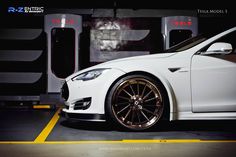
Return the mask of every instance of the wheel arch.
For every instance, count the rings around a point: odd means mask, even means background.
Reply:
[[[121,79],[127,76],[132,75],[144,75],[150,77],[156,81],[162,86],[167,97],[167,103],[168,105],[166,110],[164,111],[165,117],[168,120],[173,120],[175,119],[173,113],[175,113],[176,109],[176,100],[175,98],[173,89],[171,85],[168,80],[163,77],[160,75],[156,76],[153,74],[149,72],[143,71],[133,71],[125,74],[116,79],[110,86],[106,94],[104,107],[105,107],[108,95],[108,94],[114,85]]]

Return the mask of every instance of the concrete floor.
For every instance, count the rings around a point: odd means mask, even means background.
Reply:
[[[45,127],[52,117],[54,115],[55,111],[45,110],[22,109],[18,110],[16,109],[6,110],[0,109],[0,133],[1,131],[0,137],[0,141],[33,141],[40,133],[44,127]]]
[[[35,144],[31,145],[25,144],[8,144],[0,145],[0,152],[2,157],[17,157],[21,156],[28,157],[129,157],[133,156],[138,157],[191,157],[236,157],[235,147],[236,149],[236,143],[184,143],[180,144],[174,143],[150,144],[144,143],[146,144]]]
[[[35,139],[48,127],[48,125],[56,114],[56,111],[50,110],[0,110],[0,157],[14,157],[18,156],[31,157],[74,157],[107,156],[111,157],[120,156],[140,156],[171,157],[175,156],[184,157],[207,157],[212,156],[216,157],[229,156],[236,157],[235,147],[236,149],[236,129],[235,125],[236,121],[186,121],[172,122],[168,124],[161,124],[160,127],[147,131],[139,132],[125,131],[108,128],[106,123],[84,122],[69,122],[62,118],[59,118],[55,123],[49,132],[44,141],[38,143]]]

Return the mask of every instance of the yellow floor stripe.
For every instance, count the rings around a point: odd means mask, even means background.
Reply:
[[[36,109],[50,109],[50,105],[34,105],[33,108]]]
[[[60,108],[59,108],[50,121],[40,134],[38,136],[35,140],[34,142],[37,143],[43,143],[46,139],[56,124],[59,118],[59,115],[58,115],[60,111]]]
[[[155,139],[153,140],[123,140],[124,143],[202,143],[217,142],[236,142],[236,140],[208,140],[192,139]]]
[[[142,143],[236,143],[236,140],[209,140],[191,139],[155,139],[153,140],[116,140],[118,141],[113,140],[95,141],[47,141],[43,140],[33,141],[0,141],[0,144],[123,144],[128,143],[126,144],[133,143],[137,143],[135,144]]]
[[[182,140],[176,139],[161,139],[147,140],[143,139],[145,140],[123,140],[124,143],[194,143],[202,141],[199,139],[180,139]]]
[[[153,140],[130,140],[112,141],[79,141],[46,141],[45,144],[116,144],[133,143],[166,143],[214,143],[212,142],[219,143],[223,142],[227,143],[231,142],[236,143],[236,140],[208,140],[190,139],[177,139],[173,140],[163,139],[157,139]]]

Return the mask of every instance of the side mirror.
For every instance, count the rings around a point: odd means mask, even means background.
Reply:
[[[229,43],[219,42],[215,42],[217,43],[214,43],[208,48],[206,52],[202,53],[205,55],[218,54],[227,54],[231,53],[233,49],[231,44]]]

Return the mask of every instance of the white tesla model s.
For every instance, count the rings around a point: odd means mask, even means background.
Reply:
[[[65,82],[62,88],[62,96],[65,100],[65,108],[61,110],[61,115],[68,119],[73,119],[99,121],[111,120],[115,124],[133,130],[143,130],[152,127],[163,118],[168,118],[168,120],[195,120],[226,119],[236,119],[236,26],[224,32],[211,37],[207,36],[201,36],[194,37],[175,46],[163,53],[120,59],[111,61],[88,68],[78,72],[66,78]]]

